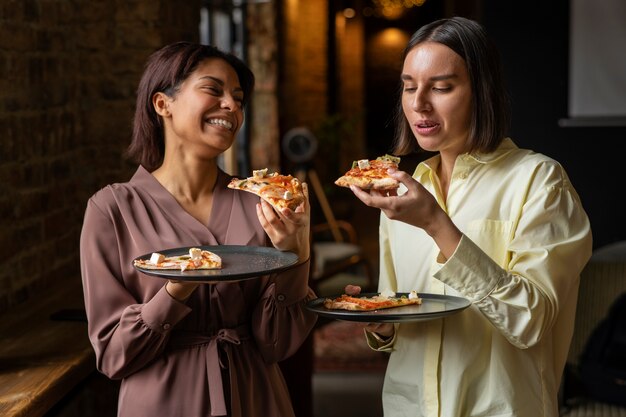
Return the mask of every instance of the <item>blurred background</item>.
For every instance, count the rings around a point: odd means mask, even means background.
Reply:
[[[378,156],[389,152],[393,137],[392,118],[395,110],[402,50],[413,32],[422,25],[438,18],[462,15],[482,22],[501,51],[513,109],[512,138],[517,144],[554,157],[565,166],[591,220],[595,249],[626,239],[626,223],[623,206],[626,109],[621,102],[626,96],[624,77],[625,6],[619,1],[594,2],[591,7],[581,0],[554,0],[547,2],[479,0],[0,0],[0,260],[0,314],[9,313],[15,308],[54,293],[59,286],[80,285],[78,243],[86,199],[108,183],[128,181],[136,167],[121,156],[130,141],[136,87],[148,55],[165,44],[180,40],[210,43],[236,54],[249,64],[258,80],[238,141],[220,162],[231,175],[246,175],[259,168],[298,173],[320,185],[313,194],[313,224],[346,220],[357,231],[357,242],[365,251],[375,274],[377,269],[377,212],[357,203],[349,191],[332,185],[335,178],[349,168],[353,160]],[[423,155],[404,156],[401,167],[411,173]],[[585,107],[592,100],[609,97],[608,103]],[[608,40],[597,38],[607,31]]]

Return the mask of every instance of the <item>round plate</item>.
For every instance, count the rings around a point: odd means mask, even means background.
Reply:
[[[422,300],[422,304],[418,305],[410,305],[392,308],[368,311],[331,310],[324,307],[323,302],[328,298],[336,298],[340,296],[324,297],[318,298],[309,302],[306,307],[320,316],[338,320],[379,323],[393,323],[423,321],[444,317],[457,313],[470,306],[471,302],[467,299],[460,297],[440,294],[418,293],[418,295]],[[370,297],[379,293],[364,293],[359,295]],[[396,296],[408,296],[408,293],[396,293]]]
[[[219,245],[215,246],[190,246],[157,251],[165,256],[172,256],[188,254],[190,248],[195,247],[215,253],[222,258],[222,269],[204,270],[161,270],[147,269],[135,266],[133,260],[133,266],[139,271],[146,274],[162,278],[169,278],[183,281],[206,282],[215,282],[234,281],[257,277],[286,270],[297,263],[298,259],[296,253],[280,251],[272,247],[245,246],[231,245]],[[152,252],[135,258],[136,259],[150,259]]]

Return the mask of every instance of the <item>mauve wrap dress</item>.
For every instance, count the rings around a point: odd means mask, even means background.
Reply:
[[[132,260],[137,256],[172,247],[221,244],[265,246],[270,243],[256,216],[255,206],[260,198],[250,193],[228,189],[229,176],[220,171],[215,189],[211,215],[207,226],[188,214],[165,188],[142,166],[129,182],[107,186],[93,195],[87,205],[81,237],[81,266],[89,336],[95,351],[98,370],[112,379],[122,379],[118,408],[119,417],[188,417],[222,415],[238,417],[265,416],[271,417],[294,416],[288,391],[277,363],[295,353],[315,324],[316,316],[306,310],[303,305],[315,296],[308,285],[309,261],[281,273],[237,282],[200,285],[185,303],[175,300],[165,291],[165,279],[145,275],[133,269]]]

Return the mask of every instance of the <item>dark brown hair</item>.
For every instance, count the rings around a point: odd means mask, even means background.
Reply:
[[[163,160],[165,147],[163,126],[160,116],[156,113],[152,101],[153,96],[158,92],[162,92],[171,97],[175,96],[180,86],[202,61],[211,58],[219,58],[231,65],[237,74],[244,94],[243,106],[248,102],[254,87],[254,75],[242,60],[234,55],[224,52],[213,46],[199,44],[187,42],[177,42],[159,49],[150,56],[147,62],[137,90],[137,96],[132,139],[126,153],[128,158],[140,164],[150,172],[160,166]]]
[[[465,61],[471,86],[472,96],[472,111],[469,132],[469,152],[491,152],[497,148],[508,132],[510,120],[510,110],[508,97],[504,83],[499,53],[481,25],[474,21],[459,16],[435,21],[423,26],[413,34],[403,53],[403,61],[411,50],[423,42],[436,42],[451,48]],[[393,151],[397,155],[404,155],[417,151],[419,147],[403,111],[400,99],[395,115],[396,127],[396,134]]]

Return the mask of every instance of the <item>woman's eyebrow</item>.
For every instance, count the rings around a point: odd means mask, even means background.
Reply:
[[[211,80],[217,83],[221,86],[223,87],[225,85],[224,81],[219,78],[213,76],[207,75],[206,75],[199,78],[201,80]],[[234,91],[237,92],[241,92],[244,90],[240,87],[236,87],[232,90]]]
[[[224,86],[224,81],[216,77],[206,75],[199,78],[201,80],[211,80],[216,82],[222,86]]]
[[[445,74],[434,76],[429,78],[429,80],[434,81],[439,81],[451,79],[456,77],[457,79],[458,75],[453,73],[451,74]],[[413,79],[412,75],[406,74],[401,74],[401,80],[405,81],[409,81]]]

